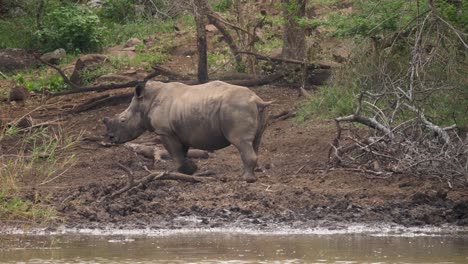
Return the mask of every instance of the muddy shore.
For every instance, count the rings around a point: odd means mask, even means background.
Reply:
[[[215,172],[211,179],[200,183],[191,183],[169,180],[152,182],[103,202],[99,200],[127,184],[126,174],[115,163],[120,162],[131,169],[137,178],[147,175],[143,165],[154,171],[175,170],[172,161],[155,161],[137,154],[123,146],[103,146],[91,141],[84,141],[72,151],[77,156],[74,165],[60,177],[45,185],[38,185],[30,181],[23,181],[24,198],[33,200],[37,195],[50,198],[47,202],[58,211],[60,219],[49,226],[53,229],[64,225],[70,228],[103,228],[111,225],[117,228],[143,228],[160,229],[245,227],[263,229],[279,227],[304,228],[323,226],[382,223],[405,226],[450,225],[468,226],[468,189],[462,184],[448,184],[436,178],[401,174],[378,177],[362,172],[352,172],[341,169],[326,170],[328,149],[335,132],[333,122],[325,120],[302,123],[289,119],[273,123],[267,129],[260,148],[258,178],[257,183],[249,184],[241,180],[241,163],[237,150],[232,146],[210,154],[210,158],[196,160],[199,169]],[[63,116],[65,129],[79,133],[84,130],[84,136],[102,135],[105,128],[101,121],[102,117],[117,113],[126,108],[126,102],[77,114]],[[276,100],[269,110],[272,114],[296,108],[302,102],[297,99],[297,90],[271,86],[254,90],[258,95],[266,100]],[[93,95],[72,95],[66,104],[82,101]],[[62,112],[58,109],[37,118],[44,120],[56,118]],[[135,141],[139,143],[147,143],[154,139],[154,135],[146,134]],[[20,228],[22,224],[12,223]]]

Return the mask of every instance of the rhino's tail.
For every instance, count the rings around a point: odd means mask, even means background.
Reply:
[[[275,102],[274,100],[270,101],[263,101],[262,99],[258,98],[258,100],[256,102],[257,106],[259,109],[259,111],[261,111],[268,106]]]
[[[274,102],[275,101],[268,101],[266,102],[260,99],[257,102],[258,112],[259,116],[258,121],[258,125],[256,134],[254,139],[253,146],[255,153],[258,153],[258,150],[261,142],[262,136],[267,126],[268,121],[269,117],[267,112],[265,108]]]

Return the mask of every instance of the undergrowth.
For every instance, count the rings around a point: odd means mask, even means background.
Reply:
[[[79,140],[80,136],[72,135],[65,132],[60,128],[45,127],[33,128],[22,128],[14,126],[4,127],[0,130],[0,142],[3,146],[3,150],[0,156],[0,221],[5,222],[12,221],[16,221],[36,223],[45,223],[57,220],[57,215],[54,209],[47,204],[50,198],[48,194],[38,190],[34,190],[34,187],[44,185],[54,181],[68,171],[75,161],[75,156],[71,151]],[[23,196],[26,193],[30,193],[30,195]],[[31,190],[25,192],[25,188]]]

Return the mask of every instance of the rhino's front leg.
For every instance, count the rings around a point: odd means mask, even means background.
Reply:
[[[176,163],[178,168],[177,167],[178,172],[191,175],[196,172],[197,168],[196,164],[191,160],[187,158],[188,147],[184,146],[175,136],[162,136],[161,139],[164,146],[171,156]]]

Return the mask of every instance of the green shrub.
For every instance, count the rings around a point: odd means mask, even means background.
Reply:
[[[0,49],[9,48],[22,48],[26,49],[34,47],[34,27],[30,27],[35,23],[33,19],[29,17],[19,17],[17,18],[9,18],[4,20],[0,18]]]
[[[349,115],[355,111],[356,101],[355,90],[340,86],[334,85],[323,86],[315,93],[313,98],[304,104],[298,111],[297,120],[302,122],[315,115],[316,116],[327,118],[334,118],[340,116]]]
[[[42,30],[39,30],[36,34],[41,46],[44,51],[50,51],[59,48],[63,48],[70,52],[88,52],[97,51],[102,47],[103,33],[103,29],[100,25],[99,17],[86,7],[74,5],[69,5],[53,10],[51,13],[47,14],[43,21]]]
[[[233,3],[232,0],[221,0],[217,1],[212,5],[213,9],[214,10],[218,12],[224,12],[228,11],[231,7]]]
[[[106,1],[100,9],[98,15],[102,18],[111,21],[123,24],[123,23],[133,21],[136,19],[136,15],[134,5],[134,1],[130,0],[114,0],[110,1]]]
[[[30,91],[41,92],[39,91],[46,90],[52,92],[56,92],[68,89],[68,86],[64,83],[63,79],[59,74],[47,75],[41,76],[32,80],[25,78],[23,74],[19,72],[14,78],[17,83],[23,86]]]
[[[157,20],[148,20],[144,21],[142,20],[140,21],[123,24],[112,22],[108,22],[104,25],[106,29],[103,36],[103,46],[106,47],[120,44],[125,43],[128,39],[132,38],[136,38],[143,39],[151,35],[158,33],[163,33],[172,32],[174,29],[174,21],[170,20],[161,21]]]

